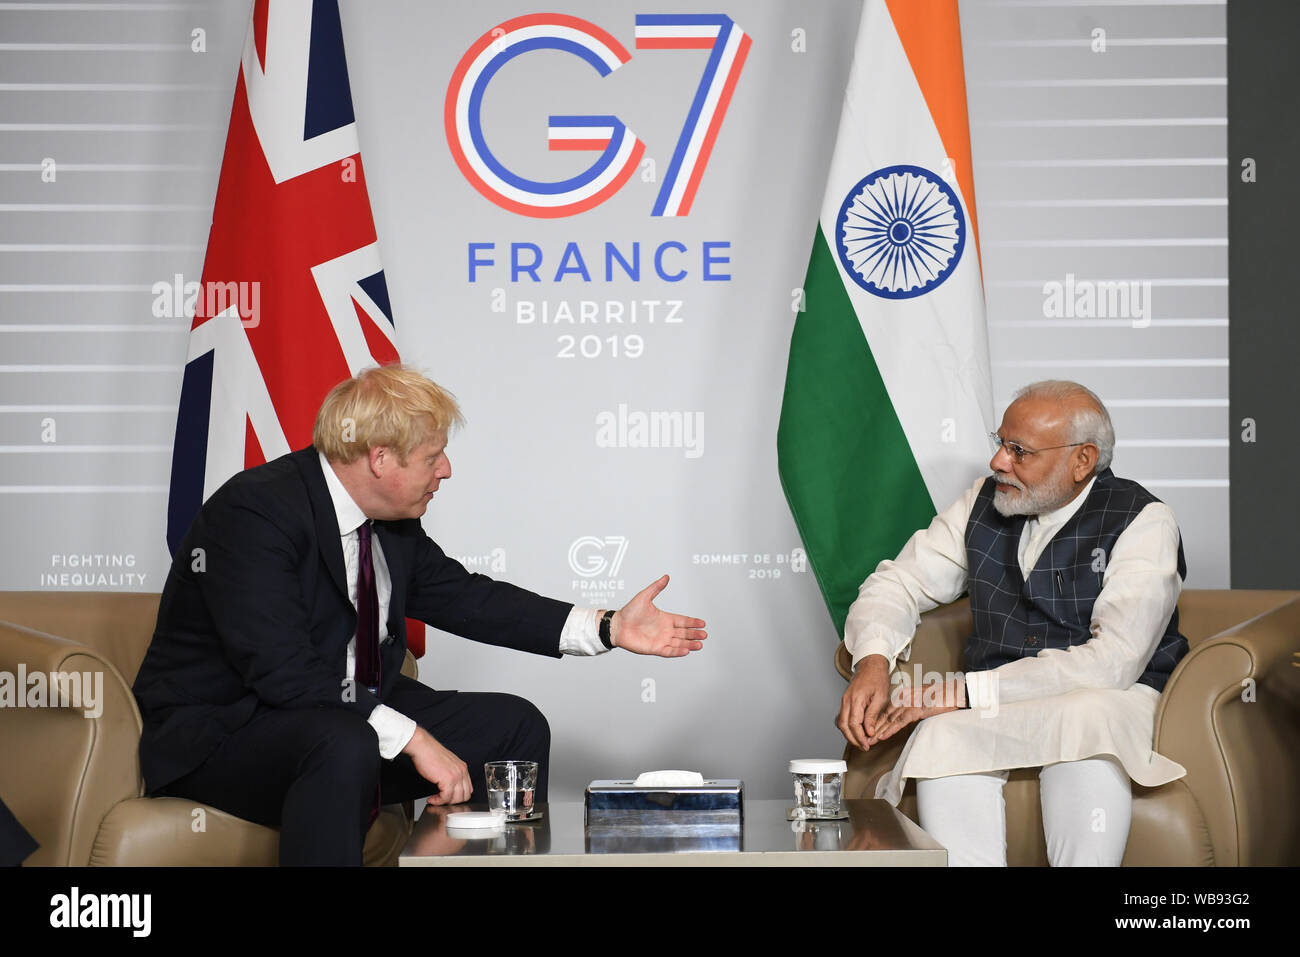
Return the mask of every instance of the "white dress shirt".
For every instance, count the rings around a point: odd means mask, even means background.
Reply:
[[[356,608],[359,576],[359,528],[368,518],[351,498],[323,453],[317,452],[337,519],[346,571],[348,597]],[[560,653],[575,655],[597,655],[607,651],[598,635],[598,609],[574,606],[562,627],[559,645]],[[381,703],[373,709],[367,720],[378,734],[380,757],[391,759],[401,752],[414,734],[417,726],[415,720]],[[372,562],[376,583],[381,641],[388,641],[387,622],[392,589],[390,574],[379,537],[371,535]],[[347,647],[346,678],[355,677],[356,639],[354,634]]]
[[[1135,781],[1151,787],[1183,776],[1185,769],[1151,750],[1155,707],[1160,695],[1151,687],[1136,683],[1157,647],[1183,587],[1177,571],[1178,529],[1172,510],[1161,502],[1148,503],[1118,538],[1105,561],[1101,592],[1093,607],[1090,640],[1067,649],[1047,649],[991,670],[965,674],[970,710],[941,714],[921,721],[906,744],[892,775],[881,778],[876,795],[898,803],[905,777],[929,777],[1036,766],[1104,754],[1117,756]],[[899,659],[906,660],[920,614],[957,599],[967,589],[966,525],[984,478],[980,479],[926,528],[914,534],[896,559],[883,561],[861,587],[845,621],[845,643],[855,666],[868,654],[882,654],[893,668]],[[1051,539],[1082,506],[1092,486],[1091,480],[1075,499],[1055,511],[1026,519],[1016,553],[1022,573],[1027,576]]]

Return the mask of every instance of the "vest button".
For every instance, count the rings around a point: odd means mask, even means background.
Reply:
[[[1036,646],[1039,640],[1037,636],[1030,636],[1025,639],[1025,644],[1029,646]]]

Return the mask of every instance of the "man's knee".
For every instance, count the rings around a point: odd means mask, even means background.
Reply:
[[[1005,770],[916,780],[916,793],[921,826],[949,851],[949,866],[1006,866],[1006,814],[1003,790],[1008,774]]]
[[[1045,835],[1050,863],[1054,866],[1119,866],[1122,861],[1131,822],[1131,786],[1127,773],[1119,761],[1107,754],[1093,758],[1050,765],[1040,771],[1040,788]]]
[[[515,695],[501,694],[503,714],[508,714],[513,722],[513,740],[516,746],[527,751],[519,756],[545,761],[549,755],[551,736],[549,724],[545,716],[531,701]]]
[[[348,781],[372,781],[378,779],[381,763],[377,734],[372,726],[363,718],[350,712],[322,710],[318,736],[313,745],[302,757],[299,768],[300,773],[316,772],[329,774]]]

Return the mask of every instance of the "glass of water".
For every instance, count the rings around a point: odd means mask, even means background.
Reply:
[[[834,759],[798,759],[790,761],[790,771],[793,777],[796,811],[808,817],[837,817],[842,813],[841,806],[843,778],[847,768],[846,761]]]
[[[531,761],[492,761],[484,765],[489,805],[491,811],[504,814],[509,821],[527,818],[533,811],[539,763]]]

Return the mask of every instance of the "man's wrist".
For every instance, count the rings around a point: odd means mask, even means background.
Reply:
[[[865,671],[873,667],[878,668],[882,668],[886,671],[892,670],[892,666],[888,657],[877,652],[873,652],[861,657],[853,669],[854,674]]]
[[[422,736],[427,736],[428,732],[424,728],[417,725],[414,732],[401,749],[399,753],[410,754],[420,746]]]

